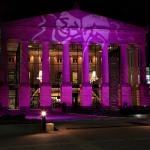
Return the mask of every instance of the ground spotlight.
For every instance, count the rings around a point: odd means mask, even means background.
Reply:
[[[148,116],[144,114],[135,114],[134,117],[139,119],[146,118]]]

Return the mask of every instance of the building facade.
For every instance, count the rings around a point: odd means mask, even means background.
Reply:
[[[82,107],[90,107],[96,105],[100,105],[105,108],[116,109],[126,106],[126,107],[139,106],[145,107],[150,105],[148,95],[148,87],[146,83],[146,60],[145,53],[147,29],[128,24],[108,18],[74,9],[74,10],[40,16],[11,22],[3,24],[1,29],[0,74],[0,103],[2,107],[13,109],[21,109],[25,108],[30,109],[46,108],[53,109],[59,108],[62,103],[66,103],[67,107],[72,107],[78,105]]]

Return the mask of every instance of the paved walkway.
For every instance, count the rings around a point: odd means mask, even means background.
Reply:
[[[47,122],[50,122],[55,123],[57,129],[81,129],[94,128],[98,128],[115,127],[119,127],[134,126],[138,126],[142,125],[149,126],[150,124],[150,115],[142,115],[140,114],[134,115],[127,117],[122,117],[104,116],[90,115],[80,114],[76,114],[72,113],[68,114],[63,113],[65,114],[60,113],[62,114],[52,114],[46,117]],[[41,120],[41,116],[26,116],[27,119],[36,119]]]
[[[32,121],[28,124],[0,124],[0,150],[32,150],[36,149],[41,150],[47,150],[51,149],[58,150],[77,150],[75,149],[82,150],[113,150],[111,149],[120,150],[129,150],[133,149],[140,150],[145,150],[149,149],[150,145],[149,140],[150,142],[150,132],[149,128],[150,124],[150,116],[139,117],[137,118],[133,116],[129,117],[118,117],[98,116],[82,115],[70,114],[66,114],[68,115],[63,114],[63,120],[59,115],[53,120],[46,120],[49,122],[53,122],[58,130],[59,131],[53,131],[49,133],[43,133],[41,129],[41,123],[40,121],[32,123]],[[54,116],[48,116],[49,119],[53,119]]]

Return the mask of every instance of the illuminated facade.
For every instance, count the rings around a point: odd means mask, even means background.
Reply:
[[[17,108],[21,109],[25,108],[29,109],[44,108],[54,109],[59,108],[61,103],[65,102],[68,107],[72,107],[79,104],[82,107],[90,107],[94,105],[100,105],[105,108],[117,109],[126,105],[127,107],[138,106],[149,106],[148,89],[146,82],[146,65],[145,50],[147,29],[131,25],[104,17],[74,9],[74,10],[58,13],[50,14],[42,16],[5,23],[2,27],[1,52],[0,59],[1,63],[0,70],[0,102],[2,107],[13,109]]]

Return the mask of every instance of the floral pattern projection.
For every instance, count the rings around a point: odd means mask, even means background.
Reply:
[[[116,43],[129,42],[127,43],[141,42],[141,39],[145,39],[145,33],[147,32],[145,29],[138,27],[113,20],[102,16],[98,16],[94,14],[90,14],[79,10],[74,10],[66,12],[45,15],[43,16],[26,19],[21,20],[12,22],[5,25],[5,28],[8,34],[8,38],[14,38],[24,40],[37,41],[41,41],[45,40],[49,41],[58,42],[63,44],[69,42],[69,41],[76,42],[84,42],[87,46],[90,42],[101,43],[103,47],[103,44],[108,41],[110,42],[108,43]]]

